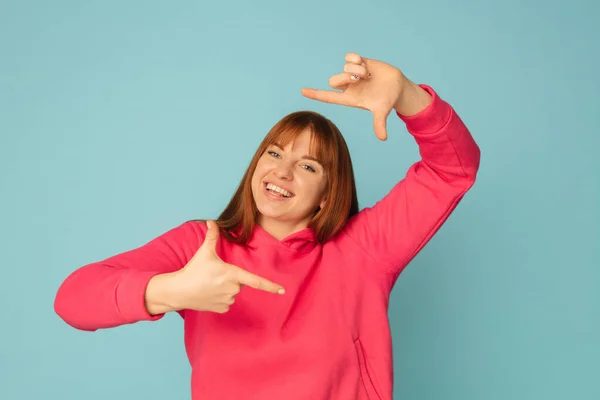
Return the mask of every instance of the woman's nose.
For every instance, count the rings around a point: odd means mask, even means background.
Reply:
[[[293,174],[292,169],[292,165],[288,163],[282,162],[277,166],[276,171],[275,170],[277,176],[281,179],[291,179]]]

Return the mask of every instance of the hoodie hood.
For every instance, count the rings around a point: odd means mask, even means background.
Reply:
[[[306,252],[311,251],[318,243],[314,232],[311,228],[306,228],[291,234],[280,240],[277,239],[265,230],[259,225],[256,223],[251,237],[247,245],[251,247],[256,247],[267,244],[281,246],[293,251]]]

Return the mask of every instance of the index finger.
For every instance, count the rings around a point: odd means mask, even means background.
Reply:
[[[264,291],[276,294],[285,294],[285,289],[280,285],[275,283],[264,278],[251,273],[240,268],[236,268],[235,277],[238,283],[251,287],[255,289]]]
[[[356,106],[352,98],[343,92],[338,92],[326,90],[320,90],[309,88],[302,88],[301,93],[306,97],[315,100],[328,103],[349,106]]]

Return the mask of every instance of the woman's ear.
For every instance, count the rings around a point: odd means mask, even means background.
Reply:
[[[327,200],[325,197],[321,202],[319,206],[321,210],[322,209],[326,206],[325,205]]]

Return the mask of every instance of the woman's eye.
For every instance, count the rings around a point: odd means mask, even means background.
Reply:
[[[304,168],[312,172],[316,172],[316,171],[312,166],[308,165],[304,165],[303,167],[306,167]]]
[[[268,155],[269,154],[274,157],[278,158],[280,157],[279,154],[274,151],[268,151]]]

